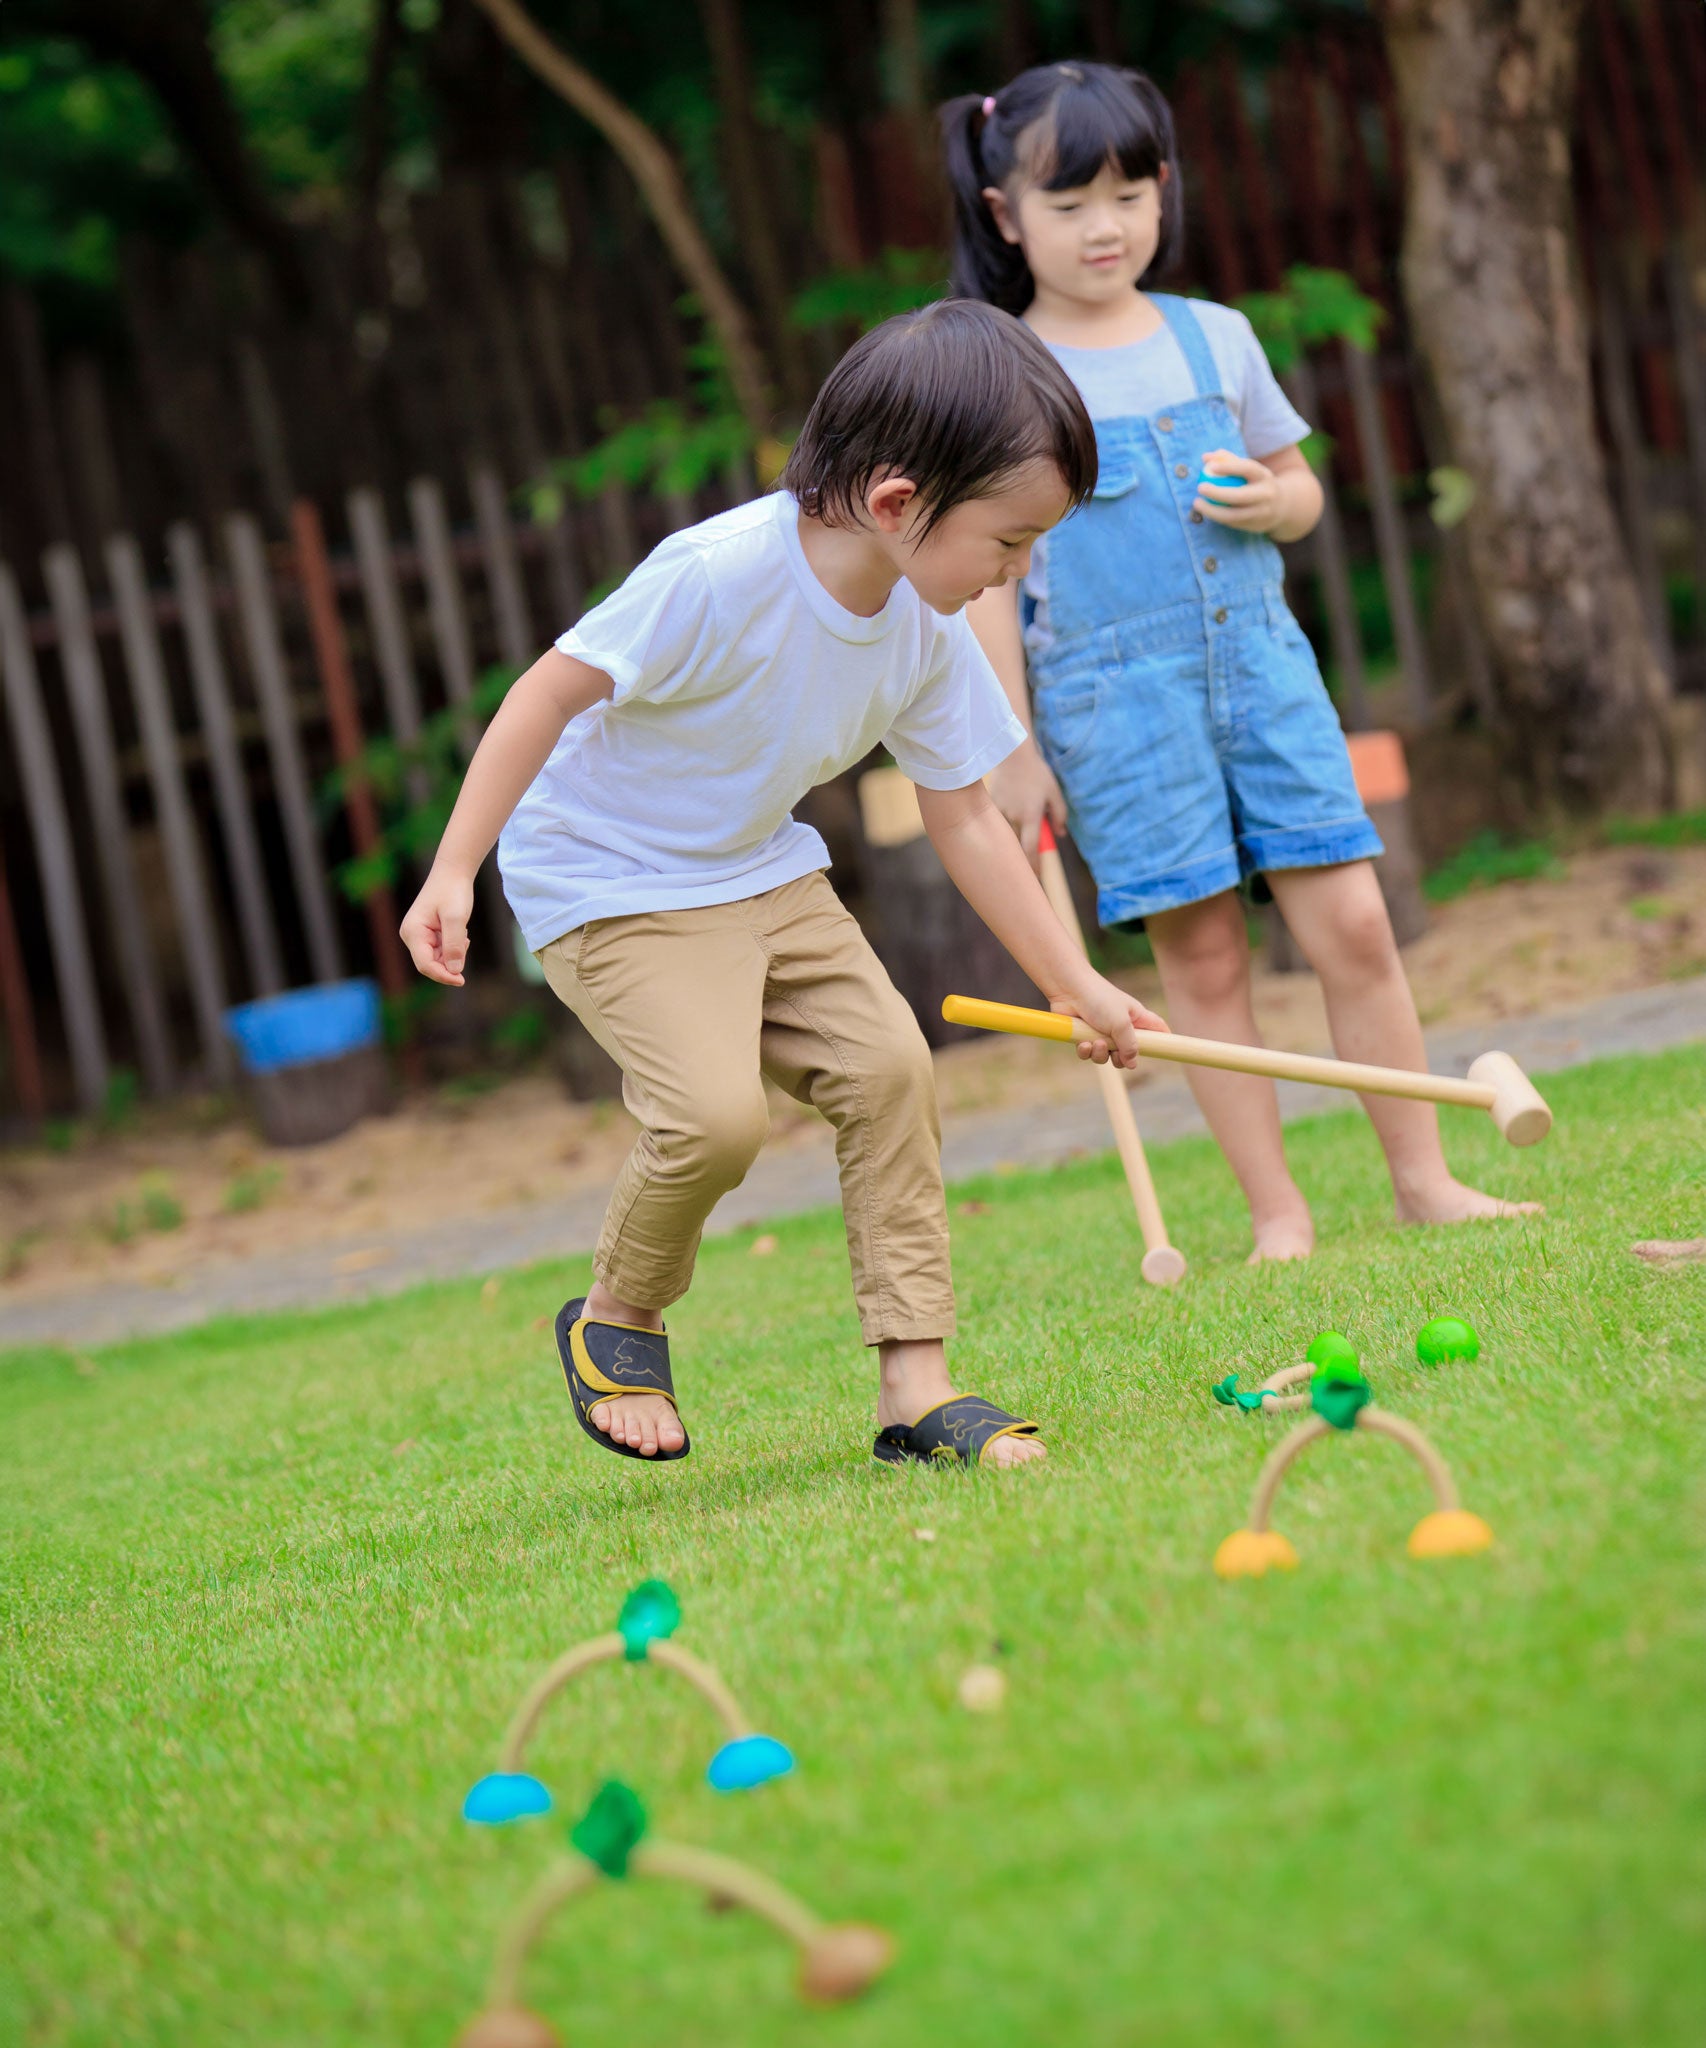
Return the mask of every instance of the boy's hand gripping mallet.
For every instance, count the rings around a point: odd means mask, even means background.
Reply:
[[[1158,1286],[1173,1286],[1183,1277],[1188,1262],[1170,1242],[1124,1078],[1119,1070],[1106,1063],[1095,1068],[1104,1103],[1128,1184],[1145,1248],[1139,1271],[1145,1281]],[[1081,951],[1088,952],[1064,867],[1047,815],[1041,821],[1039,840],[1041,881],[1052,908]],[[949,997],[948,1003],[961,1002],[961,998]]]
[[[1364,1093],[1433,1101],[1488,1110],[1501,1134],[1515,1147],[1537,1144],[1551,1128],[1551,1110],[1511,1056],[1501,1051],[1484,1052],[1472,1062],[1465,1079],[1322,1058],[1177,1034],[1138,1029],[1135,1034],[1142,1056],[1279,1079],[1313,1083]],[[944,1019],[964,1025],[1066,1042],[1089,1042],[1103,1036],[1078,1019],[1033,1009],[950,995],[943,1003]]]

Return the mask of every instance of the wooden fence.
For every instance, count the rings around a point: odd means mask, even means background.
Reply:
[[[579,592],[620,572],[669,529],[730,502],[730,489],[665,503],[616,490],[544,527],[524,516],[495,469],[475,466],[456,502],[438,479],[415,477],[394,506],[372,486],[351,490],[338,513],[335,551],[317,506],[297,499],[281,533],[247,511],[228,514],[213,531],[179,520],[152,551],[128,533],[109,537],[94,563],[70,543],[47,548],[38,566],[46,603],[27,611],[17,569],[0,566],[0,996],[8,1051],[0,1109],[35,1120],[54,1108],[100,1109],[116,1066],[134,1070],[152,1094],[228,1080],[231,1058],[221,1020],[228,1004],[352,972],[374,973],[393,997],[410,985],[388,891],[353,904],[333,879],[339,864],[373,849],[379,829],[370,792],[357,781],[330,799],[330,777],[380,734],[409,747],[433,713],[468,704],[487,666],[523,667],[579,608]],[[1348,406],[1365,438],[1338,444],[1332,467],[1360,466],[1365,480],[1288,559],[1294,601],[1336,666],[1349,725],[1369,723],[1354,576],[1362,562],[1379,568],[1407,674],[1408,723],[1436,706],[1430,649],[1472,644],[1472,630],[1447,593],[1423,622],[1412,583],[1413,552],[1442,543],[1417,503],[1402,498],[1385,434],[1386,399],[1402,396],[1403,360],[1332,351],[1290,378],[1303,410]],[[491,865],[481,879],[485,933],[512,930]]]
[[[106,1102],[115,1066],[133,1067],[151,1094],[229,1079],[231,1055],[221,1018],[230,1003],[353,972],[374,973],[392,996],[408,985],[389,891],[353,905],[333,880],[339,863],[374,849],[379,828],[370,791],[355,777],[330,801],[328,779],[382,732],[407,746],[434,712],[468,704],[486,667],[523,667],[580,606],[559,594],[565,572],[583,584],[617,572],[668,528],[715,505],[610,498],[545,528],[517,515],[496,471],[477,466],[466,479],[466,516],[456,520],[444,486],[427,476],[409,483],[401,531],[377,490],[354,489],[341,509],[349,547],[331,552],[319,508],[302,499],[291,506],[287,538],[269,538],[254,514],[231,513],[213,535],[184,520],[168,529],[156,581],[134,536],[110,537],[96,568],[68,543],[47,549],[39,566],[48,604],[27,613],[17,571],[0,562],[0,685],[8,750],[0,756],[0,981],[11,1106],[29,1119],[72,1101],[89,1112]],[[494,870],[481,877],[488,932],[510,931]]]
[[[430,714],[468,700],[487,665],[519,666],[667,530],[729,501],[726,490],[665,504],[615,488],[544,526],[518,515],[512,486],[536,482],[551,454],[583,445],[617,357],[640,392],[680,388],[664,279],[636,228],[632,293],[564,264],[523,270],[514,302],[533,324],[504,335],[501,294],[474,294],[476,313],[429,297],[397,312],[396,352],[436,350],[434,373],[355,386],[330,358],[278,365],[263,328],[167,325],[168,287],[145,310],[143,413],[179,458],[134,491],[98,376],[85,364],[47,365],[23,301],[11,299],[11,340],[26,398],[18,460],[0,478],[0,968],[0,1121],[101,1104],[119,1067],[159,1094],[229,1072],[220,1014],[228,1003],[356,970],[405,986],[393,903],[351,904],[331,877],[377,830],[370,798],[326,799],[329,772],[383,732],[407,744]],[[1382,698],[1379,715],[1416,725],[1486,701],[1486,661],[1469,614],[1461,539],[1427,517],[1425,410],[1394,277],[1403,162],[1379,45],[1351,39],[1293,53],[1256,99],[1227,56],[1177,84],[1196,283],[1223,299],[1275,284],[1294,260],[1345,266],[1390,315],[1375,354],[1330,346],[1289,378],[1298,407],[1332,436],[1327,515],[1309,543],[1288,552],[1294,601],[1333,672],[1347,725],[1371,720],[1363,621],[1373,579],[1403,677],[1402,706]],[[1701,129],[1681,109],[1706,100],[1706,36],[1696,11],[1596,0],[1583,90],[1580,216],[1606,455],[1655,633],[1682,687],[1706,686],[1706,309],[1702,305]],[[412,403],[419,418],[396,445],[433,457],[408,472],[375,427]],[[1679,635],[1667,589],[1682,567],[1701,591]],[[494,931],[509,929],[489,873],[481,884]],[[829,222],[824,238],[839,249],[855,230]]]

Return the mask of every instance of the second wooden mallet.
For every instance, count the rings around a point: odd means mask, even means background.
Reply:
[[[1518,1147],[1537,1144],[1551,1129],[1553,1113],[1512,1057],[1501,1051],[1484,1052],[1472,1062],[1464,1079],[1246,1046],[1223,1041],[1140,1029],[1135,1034],[1144,1057],[1381,1095],[1485,1109],[1506,1141]],[[1065,1042],[1087,1043],[1101,1036],[1080,1020],[1050,1012],[951,995],[943,1002],[943,1016],[949,1022]]]
[[[1145,1248],[1139,1271],[1146,1282],[1160,1286],[1176,1285],[1188,1268],[1183,1254],[1171,1245],[1123,1075],[1119,1070],[1106,1063],[1095,1069],[1116,1146],[1124,1169]],[[1046,815],[1040,826],[1039,847],[1041,880],[1053,910],[1083,952],[1087,949],[1062,858]]]

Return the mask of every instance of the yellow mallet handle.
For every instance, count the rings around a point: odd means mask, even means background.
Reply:
[[[1509,1054],[1493,1051],[1482,1054],[1472,1063],[1466,1080],[1139,1029],[1135,1034],[1142,1056],[1387,1096],[1434,1101],[1487,1110],[1508,1142],[1521,1147],[1538,1143],[1552,1127],[1549,1107]],[[944,1019],[981,1028],[1068,1042],[1087,1042],[1101,1036],[1080,1020],[1042,1011],[951,995],[943,1003]]]
[[[1046,1011],[951,994],[944,999],[941,1012],[945,1021],[982,1029],[1074,1044],[1091,1033],[1078,1019]]]

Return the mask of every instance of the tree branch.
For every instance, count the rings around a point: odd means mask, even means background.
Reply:
[[[685,186],[668,151],[653,131],[537,25],[517,0],[475,0],[505,40],[548,86],[600,131],[632,174],[666,245],[721,342],[738,406],[755,439],[769,431],[770,409],[762,360],[752,339],[745,309],[723,272],[694,215]]]

